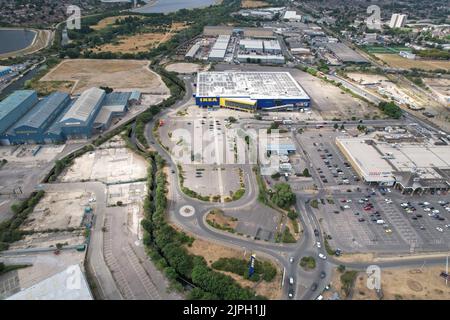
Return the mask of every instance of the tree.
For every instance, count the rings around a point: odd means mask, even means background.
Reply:
[[[333,126],[336,131],[338,128],[339,127],[337,123],[335,123],[334,126]]]
[[[294,210],[289,210],[288,213],[288,218],[291,218],[289,219],[294,220],[298,218],[298,213]]]
[[[306,168],[302,171],[304,172],[302,173],[304,177],[310,177],[311,176],[309,172],[308,168]]]
[[[291,206],[295,204],[296,200],[295,194],[293,193],[289,184],[285,183],[279,183],[274,186],[274,191],[271,197],[271,199],[275,205],[279,206],[281,208],[287,209]]]
[[[386,115],[395,119],[399,119],[402,115],[402,111],[399,106],[397,106],[394,102],[390,101],[392,102],[381,102],[378,106],[382,111]]]
[[[341,124],[340,129],[340,130],[344,130],[345,129],[344,124]]]

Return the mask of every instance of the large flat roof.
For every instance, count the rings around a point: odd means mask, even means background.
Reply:
[[[292,76],[289,72],[240,72],[231,71],[227,72],[199,72],[197,80],[197,97],[249,97],[253,99],[309,99],[309,97],[303,89]]]
[[[410,142],[392,143],[376,140],[370,137],[356,138],[339,137],[335,140],[341,148],[357,167],[367,181],[381,181],[395,177],[399,173],[413,173],[422,179],[440,179],[444,178],[439,174],[439,170],[450,170],[450,146],[443,145],[434,145],[428,142]]]
[[[357,52],[350,48],[346,45],[342,43],[327,43],[326,45],[328,49],[332,51],[337,57],[339,59],[344,62],[366,63],[368,63],[367,59],[366,59],[359,54]]]

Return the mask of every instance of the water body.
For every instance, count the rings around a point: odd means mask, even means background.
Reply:
[[[181,9],[191,9],[205,7],[215,4],[216,0],[160,0],[152,1],[150,0],[148,4],[141,7],[133,10],[134,12],[145,13],[168,13],[175,12]]]
[[[15,29],[0,29],[0,54],[3,54],[23,49],[29,46],[33,41],[36,35],[36,32],[31,30]]]

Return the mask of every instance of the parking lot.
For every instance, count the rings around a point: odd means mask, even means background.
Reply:
[[[420,196],[411,196],[403,195],[397,190],[368,185],[361,181],[355,172],[347,162],[334,143],[336,136],[349,134],[347,132],[325,128],[320,129],[310,129],[297,136],[299,146],[309,159],[315,180],[322,190],[322,196],[318,196],[319,206],[316,212],[322,218],[321,222],[325,232],[331,236],[330,243],[331,247],[356,252],[364,251],[387,252],[411,252],[448,250],[450,246],[450,209],[445,209],[450,206],[446,202],[447,194],[440,194]]]

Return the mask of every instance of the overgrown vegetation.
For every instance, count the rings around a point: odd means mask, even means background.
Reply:
[[[282,234],[281,238],[281,242],[286,243],[296,243],[296,240],[290,231],[289,227],[287,226],[285,226],[285,228]]]
[[[383,102],[379,103],[378,107],[380,108],[383,113],[390,117],[395,119],[399,119],[402,115],[402,111],[400,107],[395,104],[395,103],[391,101],[392,102]]]
[[[350,296],[358,272],[356,271],[345,271],[340,277],[342,288],[343,291],[346,296],[346,297]]]
[[[49,182],[54,182],[59,175],[63,172],[63,170],[72,164],[74,159],[88,152],[94,151],[94,146],[92,145],[87,145],[82,148],[66,156],[60,160],[56,160],[54,168],[51,170],[46,180],[44,181]]]
[[[267,261],[263,261],[255,260],[254,269],[254,273],[249,277],[249,261],[243,259],[233,258],[220,258],[211,265],[213,269],[224,271],[231,272],[241,276],[245,279],[251,280],[256,282],[262,279],[267,282],[271,281],[276,277],[277,271],[273,264]]]
[[[316,265],[316,261],[315,261],[314,257],[310,256],[305,256],[307,257],[302,257],[302,259],[300,261],[300,265],[303,269],[307,270],[311,270],[315,269]]]
[[[44,191],[40,190],[32,193],[28,199],[14,204],[10,207],[14,214],[12,218],[7,220],[0,223],[0,251],[7,250],[10,243],[20,240],[25,233],[19,230],[20,225],[26,220],[28,216],[33,210],[40,200],[44,195]]]

